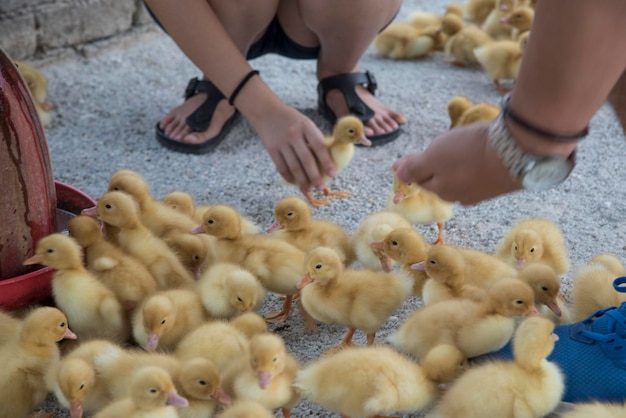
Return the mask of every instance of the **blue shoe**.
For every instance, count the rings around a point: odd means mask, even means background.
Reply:
[[[626,301],[618,307],[611,307],[597,311],[581,322],[557,326],[554,331],[559,337],[554,349],[547,359],[560,367],[564,374],[566,387],[563,401],[572,403],[593,401],[612,402],[623,402],[626,398]],[[499,351],[472,359],[473,363],[494,359],[513,359],[512,346],[510,343]],[[621,286],[626,282],[626,276],[617,278],[614,282],[614,288],[620,292],[626,292],[626,288]]]

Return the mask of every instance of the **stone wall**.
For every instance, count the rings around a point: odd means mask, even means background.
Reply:
[[[27,59],[52,53],[57,50],[73,48],[96,41],[109,38],[126,33],[136,28],[153,23],[141,0],[0,0],[0,47],[10,56],[15,59]]]

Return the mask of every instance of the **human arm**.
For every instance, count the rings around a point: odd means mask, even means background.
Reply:
[[[558,133],[572,133],[581,131],[588,123],[626,67],[626,26],[623,21],[626,14],[626,2],[618,0],[604,0],[600,2],[590,2],[583,0],[548,0],[538,1],[533,26],[520,71],[509,105],[522,118],[547,131]],[[416,182],[447,200],[471,204],[520,189],[521,185],[511,178],[488,141],[486,124],[454,129],[439,135],[425,151],[405,155],[393,165],[401,180]],[[506,118],[506,124],[511,135],[523,149],[537,155],[569,155],[576,146],[576,142],[566,143],[555,142],[531,133]]]
[[[321,187],[323,183],[317,160],[329,176],[333,174],[333,164],[329,154],[323,143],[323,135],[311,120],[293,108],[283,103],[259,77],[252,77],[239,92],[234,103],[237,108],[248,120],[256,131],[281,175],[288,181],[306,189],[315,186]],[[250,66],[241,51],[247,49],[247,44],[237,34],[239,29],[231,26],[228,32],[210,5],[205,0],[147,0],[146,2],[173,39],[190,60],[228,97],[251,70]],[[234,17],[235,27],[237,21]],[[233,38],[229,33],[235,34]]]

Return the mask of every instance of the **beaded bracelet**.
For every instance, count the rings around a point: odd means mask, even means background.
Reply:
[[[261,73],[257,70],[253,70],[246,74],[246,75],[234,90],[230,97],[229,96],[228,103],[232,106],[234,106],[234,102],[237,96],[250,79],[254,76],[259,74]]]
[[[510,97],[509,93],[502,98],[502,113],[504,117],[507,117],[524,129],[544,138],[557,142],[572,142],[577,141],[585,137],[589,134],[589,125],[579,132],[572,134],[564,134],[547,131],[535,126],[511,111],[508,105]]]

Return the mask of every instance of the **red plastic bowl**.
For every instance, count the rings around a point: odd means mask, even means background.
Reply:
[[[54,270],[48,267],[38,266],[35,270],[12,278],[0,281],[0,308],[10,311],[19,309],[46,299],[51,296],[51,281]],[[72,217],[80,214],[81,210],[95,205],[96,201],[85,193],[73,187],[55,180],[55,187],[57,202],[57,231],[61,232],[66,229],[67,221]]]

